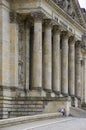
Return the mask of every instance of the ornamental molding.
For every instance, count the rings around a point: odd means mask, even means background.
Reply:
[[[85,20],[81,11],[80,6],[78,0],[51,0],[63,10],[70,16],[73,18],[71,19],[73,19],[78,22],[78,23],[84,27],[86,27]]]
[[[71,6],[71,1],[69,0],[53,0],[57,5],[65,11],[74,19],[75,19],[75,15],[76,15],[74,10],[73,9],[72,4]]]

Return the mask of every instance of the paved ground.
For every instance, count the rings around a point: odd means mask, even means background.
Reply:
[[[77,118],[69,118],[63,119],[59,118],[61,119],[51,119],[50,121],[50,119],[43,121],[39,121],[38,123],[38,121],[34,123],[27,123],[19,125],[8,127],[4,128],[0,128],[0,130],[86,130],[86,118],[79,118],[81,119]]]

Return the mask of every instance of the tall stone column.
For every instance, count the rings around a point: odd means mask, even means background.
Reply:
[[[0,0],[0,97],[2,97],[2,99],[0,105],[0,118],[8,118],[8,111],[10,111],[9,104],[11,104],[11,100],[8,100],[9,98],[11,99],[11,89],[12,87],[10,83],[11,80],[10,75],[10,56],[11,58],[10,51],[10,25],[9,4],[6,0],[2,1],[4,0]]]
[[[83,70],[84,68],[83,75],[83,81],[84,79],[83,84],[83,102],[86,103],[86,55],[85,53],[84,57]]]
[[[25,26],[26,32],[26,90],[30,91],[29,90],[29,62],[30,56],[29,58],[30,48],[30,27],[29,23],[26,23],[26,28]]]
[[[78,41],[76,43],[75,58],[75,63],[76,61],[75,68],[75,86],[76,86],[75,90],[75,94],[77,98],[81,98],[81,92],[82,94],[81,90],[82,92],[81,85],[81,43],[82,42]]]
[[[50,20],[46,20],[45,23],[44,39],[43,48],[43,86],[44,90],[48,91],[49,92],[53,91],[52,90],[52,30],[51,21]]]
[[[11,12],[10,15],[10,77],[11,81],[10,82],[11,86],[18,87],[18,25],[16,19],[17,19],[17,15],[15,13]]]
[[[4,1],[2,0],[0,2],[0,86],[10,86],[10,32],[9,34],[10,30],[10,25],[9,20],[10,22],[9,15],[9,5],[7,1],[5,0]],[[5,92],[4,94],[6,94]]]
[[[53,47],[52,52],[53,52],[52,57],[52,82],[53,90],[56,94],[60,94],[61,92],[61,87],[60,89],[61,86],[60,81],[61,83],[60,72],[61,68],[59,67],[61,66],[60,63],[60,28],[59,27],[55,25],[53,31],[53,42],[52,46],[53,44],[52,49]]]
[[[84,59],[82,54],[81,67],[81,101],[83,104],[84,100],[84,70],[85,72],[84,67]]]
[[[62,66],[60,67],[62,67],[61,70],[61,81],[62,89],[61,87],[62,91],[62,95],[63,93],[66,97],[68,94],[68,38],[69,36],[67,32],[62,32],[62,48],[61,61]]]
[[[68,87],[69,91],[69,94],[72,96],[76,95],[75,94],[75,40],[73,36],[71,36],[69,40],[69,56],[68,69],[69,69],[68,72],[68,76],[69,80],[68,78],[68,83],[69,89]]]
[[[38,16],[40,15],[34,14],[34,35],[33,48],[33,52],[32,56],[33,54],[32,65],[32,87],[31,85],[32,88],[30,89],[42,89],[42,19]]]

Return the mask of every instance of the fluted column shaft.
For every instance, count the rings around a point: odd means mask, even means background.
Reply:
[[[42,20],[39,18],[35,18],[34,23],[34,35],[33,48],[33,52],[32,67],[32,89],[38,89],[42,88]]]
[[[47,20],[46,22],[45,20],[45,27],[44,36],[43,51],[43,85],[44,89],[50,92],[52,91],[52,41],[51,43],[52,39],[52,35],[51,30],[52,30],[51,21]]]
[[[62,67],[61,76],[61,81],[62,89],[61,87],[62,91],[62,94],[67,95],[68,95],[68,33],[67,32],[63,32],[62,37],[62,53],[61,58],[62,62],[61,60]]]
[[[74,37],[70,37],[69,42],[69,60],[68,65],[69,63],[68,67],[69,65],[68,69],[69,68],[68,73],[68,77],[69,79],[68,80],[68,85],[69,83],[68,87],[69,86],[68,90],[69,88],[69,94],[72,96],[76,95],[75,94],[75,42]]]
[[[53,65],[52,70],[52,81],[53,91],[58,94],[59,94],[61,90],[60,86],[61,88],[60,82],[61,78],[60,80],[60,30],[58,26],[54,26],[53,35],[53,44],[52,49],[53,47],[53,52],[52,57],[53,55],[52,60],[53,60],[52,64],[53,62],[52,67]]]
[[[81,92],[82,94],[81,90],[82,92],[81,85],[81,46],[80,42],[76,42],[76,46],[75,57],[75,63],[76,61],[75,68],[75,84],[76,88],[75,89],[75,93],[76,97],[81,98]]]

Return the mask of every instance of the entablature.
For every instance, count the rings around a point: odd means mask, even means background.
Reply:
[[[31,12],[39,12],[37,11],[44,13],[45,17],[46,16],[45,18],[53,19],[55,22],[64,28],[68,31],[72,33],[74,36],[75,34],[78,39],[82,39],[82,36],[85,31],[85,29],[76,21],[63,10],[57,5],[56,5],[54,1],[50,0],[34,0],[36,1],[32,0],[17,0],[17,3],[16,0],[13,2],[9,1],[11,2],[11,5],[12,9],[16,11],[17,13],[25,15],[24,14],[30,15],[28,14],[31,14]]]

